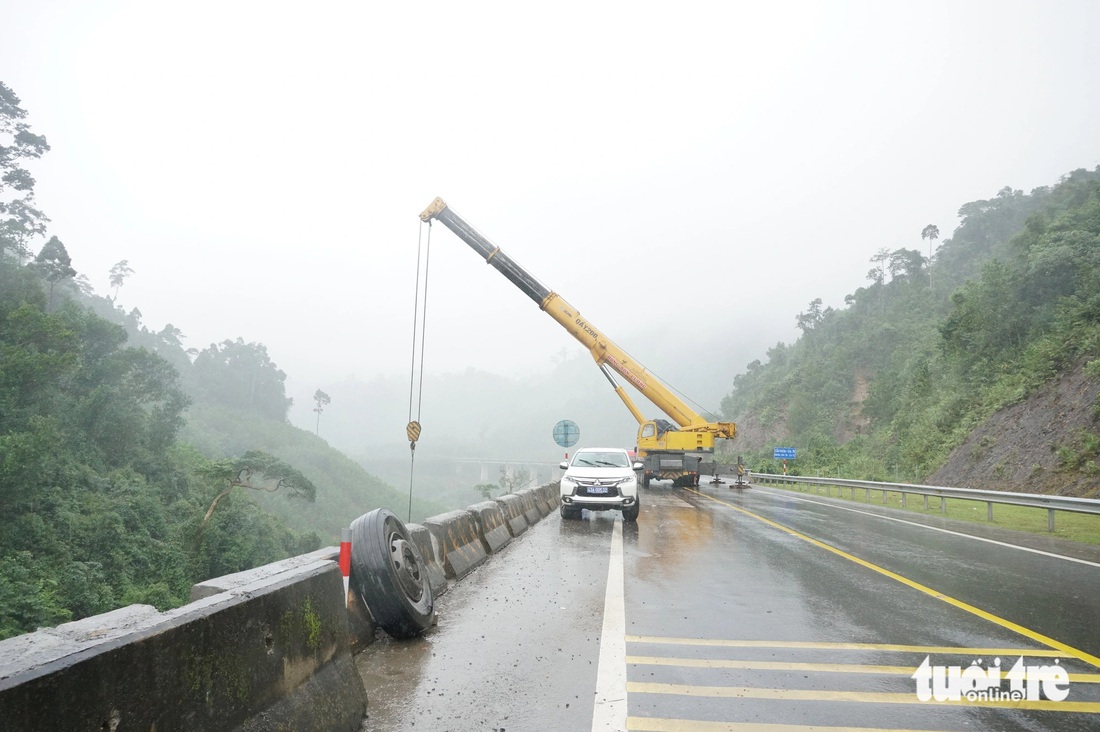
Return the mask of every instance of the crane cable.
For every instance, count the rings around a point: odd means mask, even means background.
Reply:
[[[412,332],[412,349],[410,375],[409,420],[407,427],[407,436],[410,442],[410,470],[408,519],[411,523],[411,516],[416,443],[421,433],[420,415],[422,402],[424,351],[426,324],[427,300],[428,268],[430,257],[431,222],[429,220],[426,241],[423,234],[424,226],[422,221],[418,235],[417,266],[414,301],[414,318]],[[418,329],[420,334],[419,351],[420,355],[419,372],[417,366],[417,333]],[[416,419],[413,418],[414,395],[416,406]],[[423,298],[421,298],[420,287],[423,278]],[[423,253],[423,276],[420,270]]]

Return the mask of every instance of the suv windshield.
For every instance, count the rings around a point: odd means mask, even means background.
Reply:
[[[621,452],[580,452],[575,455],[572,465],[577,466],[620,467],[629,467],[630,465],[627,454]]]

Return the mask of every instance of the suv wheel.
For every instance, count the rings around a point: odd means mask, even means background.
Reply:
[[[624,508],[622,511],[623,519],[627,522],[636,522],[640,512],[640,502],[636,501],[632,506]]]

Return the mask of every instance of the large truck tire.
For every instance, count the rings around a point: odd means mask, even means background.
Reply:
[[[404,524],[389,509],[379,508],[361,516],[352,523],[351,582],[366,604],[378,625],[394,638],[409,638],[418,635],[431,626],[434,618],[434,601],[424,561]]]

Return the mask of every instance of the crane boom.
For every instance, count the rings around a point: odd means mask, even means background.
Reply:
[[[678,450],[713,451],[715,438],[733,439],[737,431],[733,422],[710,422],[694,411],[641,365],[584,317],[562,297],[548,288],[458,215],[441,198],[437,198],[419,215],[423,222],[438,220],[465,242],[557,322],[590,352],[599,367],[639,424],[639,450]],[[676,423],[678,430],[661,430],[655,421],[646,421],[622,387],[616,381],[611,371],[618,374]]]

